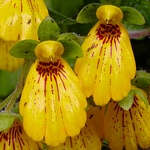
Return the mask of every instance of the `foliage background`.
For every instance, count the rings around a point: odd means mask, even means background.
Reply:
[[[50,15],[58,24],[61,28],[61,32],[74,32],[82,36],[86,36],[90,29],[93,25],[93,23],[83,24],[78,23],[76,22],[76,18],[80,10],[86,5],[90,3],[111,4],[113,4],[119,6],[128,6],[136,8],[144,17],[146,21],[144,25],[139,25],[127,24],[127,27],[129,31],[139,31],[144,29],[148,29],[147,30],[146,36],[143,37],[139,39],[131,39],[131,41],[137,65],[137,69],[143,69],[149,71],[150,71],[150,36],[149,38],[150,32],[150,0],[67,0],[63,1],[59,0],[45,0],[45,2],[49,10],[50,14]],[[7,97],[14,89],[16,85],[21,69],[18,70],[12,73],[6,71],[0,70],[0,100],[1,100]]]

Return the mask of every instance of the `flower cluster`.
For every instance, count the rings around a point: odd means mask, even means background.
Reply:
[[[136,71],[136,65],[128,33],[122,23],[123,14],[120,8],[110,5],[103,5],[98,8],[96,14],[99,22],[92,28],[82,44],[82,48],[83,56],[77,59],[75,64],[74,71],[63,57],[65,50],[64,45],[59,41],[49,40],[40,42],[35,46],[34,53],[36,57],[31,66],[25,81],[19,104],[19,111],[22,117],[22,121],[15,121],[12,127],[6,130],[0,132],[0,148],[3,150],[38,150],[42,142],[47,145],[49,150],[100,150],[102,146],[102,140],[107,140],[109,147],[113,150],[138,150],[138,147],[143,148],[150,148],[150,126],[149,122],[150,118],[150,106],[143,102],[143,97],[147,98],[147,94],[143,91],[140,92],[141,96],[135,92],[132,93],[133,101],[128,111],[121,107],[119,102],[128,97],[130,91],[141,90],[131,86],[131,80],[135,77]],[[19,40],[30,39],[38,40],[37,32],[39,25],[44,18],[48,16],[48,12],[42,0],[17,0],[5,0],[0,3],[0,12],[8,12],[4,14],[0,13],[0,59],[3,63],[0,63],[0,69],[11,70],[17,69],[24,61],[21,59],[15,58],[9,54],[10,47]],[[87,104],[86,98],[92,97],[95,103],[93,106]],[[4,23],[8,26],[3,26]]]

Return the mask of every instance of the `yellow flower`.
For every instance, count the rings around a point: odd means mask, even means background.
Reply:
[[[82,46],[84,56],[78,59],[75,66],[75,70],[83,86],[84,91],[87,97],[93,95],[95,103],[98,105],[104,105],[108,103],[111,98],[116,101],[120,100],[127,95],[131,87],[130,80],[135,76],[136,68],[135,62],[130,42],[128,34],[126,30],[122,24],[121,25],[121,20],[123,16],[122,11],[117,7],[110,5],[105,5],[98,8],[97,12],[97,16],[99,19],[98,23],[92,28],[84,42]]]
[[[79,134],[81,128],[84,127],[86,120],[86,113],[85,109],[87,104],[85,97],[82,92],[78,78],[67,63],[61,56],[64,50],[63,46],[61,43],[54,41],[46,41],[41,43],[36,47],[35,52],[37,59],[31,68],[27,77],[24,89],[22,95],[20,103],[20,112],[23,117],[23,122],[24,128],[28,135],[33,139],[37,141],[41,141],[43,140],[49,145],[55,146],[59,144],[64,142],[67,136],[74,136]]]
[[[14,124],[9,130],[0,132],[0,150],[38,150],[38,145],[27,136],[24,131],[20,122],[15,122]]]
[[[23,63],[23,59],[18,59],[10,55],[9,52],[10,48],[19,40],[29,39],[33,39],[37,40],[38,38],[37,32],[39,24],[40,24],[43,19],[47,16],[48,16],[48,12],[43,0],[1,0],[0,5],[0,61],[1,61],[0,65],[0,69],[2,69],[12,71],[16,69]]]
[[[110,103],[104,117],[104,136],[107,141],[108,141],[109,145],[112,150],[124,150],[122,149],[131,150],[138,150],[138,146],[139,146],[144,149],[150,147],[150,106],[147,107],[143,101],[142,101],[138,95],[134,95],[134,102],[131,108],[127,111],[123,110],[116,102],[110,102]]]
[[[88,118],[87,122],[85,126],[81,131],[80,134],[74,137],[68,137],[64,143],[56,147],[50,147],[49,150],[101,150],[101,143],[99,135],[97,131],[97,126],[100,130],[101,122],[98,120],[100,120],[101,112],[99,108],[97,107],[90,107],[89,111],[88,112]]]

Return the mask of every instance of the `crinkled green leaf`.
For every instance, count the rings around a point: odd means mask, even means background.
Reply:
[[[16,119],[20,119],[20,115],[18,114],[13,113],[1,112],[0,115],[0,132],[4,130],[9,129],[13,124]]]
[[[79,44],[74,40],[70,37],[70,38],[67,36],[60,36],[58,39],[58,41],[62,43],[64,47],[64,51],[63,58],[67,60],[69,64],[71,62],[71,63],[75,61],[73,60],[76,60],[78,57],[82,57],[82,50],[80,46],[80,44]],[[70,64],[70,66],[71,65],[73,64]]]
[[[0,98],[4,98],[8,96],[15,88],[20,74],[20,70],[14,72],[2,71],[1,69],[0,74]]]
[[[52,40],[56,40],[58,36],[60,33],[60,29],[56,22],[55,22],[53,18],[49,17],[46,17],[42,22],[39,27],[38,32],[38,36],[40,41]]]
[[[83,8],[78,14],[77,18],[76,19],[77,22],[80,23],[94,23],[98,20],[96,16],[96,12],[97,8],[101,5],[98,3],[93,3],[89,4],[84,7]]]
[[[106,4],[117,5],[119,6],[121,2],[121,0],[99,0],[102,4]]]
[[[33,59],[35,58],[34,50],[35,48],[39,43],[38,41],[34,40],[23,40],[18,42],[11,48],[10,53],[11,55],[18,58]]]
[[[134,101],[134,90],[131,90],[128,95],[127,97],[123,98],[123,100],[122,100],[118,103],[120,107],[124,109],[125,110],[129,110],[131,107]]]
[[[135,94],[141,99],[139,100],[142,100],[145,104],[147,107],[149,104],[148,99],[147,98],[143,91],[140,89],[134,89]]]
[[[150,85],[150,73],[145,72],[147,71],[140,70],[142,71],[137,71],[136,76],[132,81],[132,84],[140,88],[148,88]]]
[[[121,8],[124,14],[124,16],[123,21],[127,23],[128,24],[141,25],[145,24],[145,20],[143,15],[136,9],[132,7],[122,6]]]

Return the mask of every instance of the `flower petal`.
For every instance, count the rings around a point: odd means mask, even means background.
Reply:
[[[38,27],[41,21],[47,16],[48,16],[48,12],[43,0],[34,1],[28,0],[19,0],[21,1],[16,0],[10,1],[12,0],[8,0],[0,3],[0,38],[7,41],[16,41],[22,39],[38,39],[37,32]]]
[[[90,107],[88,111],[88,118],[87,122],[85,126],[81,131],[80,134],[74,137],[68,137],[64,143],[56,147],[51,147],[48,149],[53,150],[85,150],[100,150],[101,148],[101,142],[99,136],[97,132],[97,127],[102,124],[98,121],[100,120],[99,118],[100,116],[98,115],[102,113],[101,112],[99,108],[95,107]]]
[[[89,33],[82,46],[83,51],[84,55],[83,58],[78,59],[75,66],[75,70],[82,84],[87,97],[92,95],[94,96],[94,100],[97,105],[103,105],[107,104],[111,97],[112,98],[117,101],[121,100],[122,98],[126,96],[131,88],[131,84],[130,81],[135,75],[136,68],[133,54],[129,39],[128,33],[127,32],[121,23],[115,24],[103,24],[100,20],[91,30]]]
[[[18,69],[16,68],[20,68],[18,67],[23,64],[24,60],[19,58],[16,58],[12,56],[9,54],[9,50],[12,46],[13,44],[14,46],[15,42],[9,42],[1,40],[0,41],[0,58],[1,62],[0,65],[0,69],[5,70],[7,68],[8,71],[12,71]]]
[[[85,109],[87,104],[84,96],[82,93],[79,81],[69,66],[64,60],[60,58],[60,59],[55,62],[44,63],[37,61],[32,67],[27,78],[25,87],[24,88],[20,104],[20,111],[23,117],[24,121],[24,127],[26,132],[30,136],[35,140],[40,140],[44,139],[48,145],[52,145],[55,146],[59,144],[64,142],[67,136],[74,136],[80,133],[80,129],[84,127],[86,120],[86,113]],[[37,126],[33,129],[32,127],[33,125]],[[40,132],[37,134],[37,130],[40,130]]]
[[[110,105],[109,103],[108,108],[105,114],[104,121],[104,134],[105,138],[109,143],[110,148],[113,150],[121,150],[124,148],[127,150],[138,150],[138,146],[140,146],[142,148],[146,148],[150,147],[150,125],[148,122],[148,120],[150,120],[149,112],[150,110],[150,106],[147,107],[141,99],[136,95],[135,94],[134,101],[134,102],[131,108],[127,111],[123,110],[116,102],[110,102]]]
[[[19,122],[15,122],[13,126],[7,131],[0,132],[0,149],[3,150],[38,150],[38,145],[27,136],[23,130],[23,129],[20,123]]]

